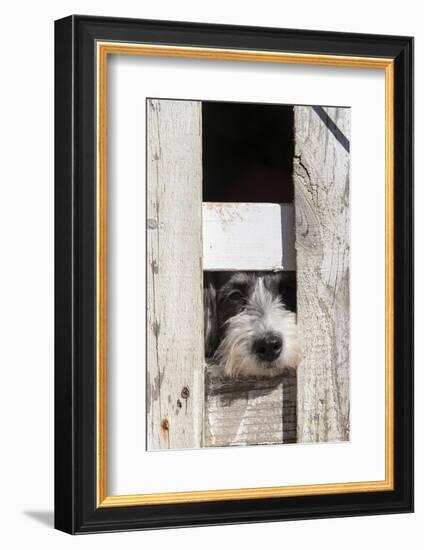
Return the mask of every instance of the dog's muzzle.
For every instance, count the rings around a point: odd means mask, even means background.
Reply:
[[[255,340],[253,346],[253,350],[256,355],[261,361],[270,362],[274,361],[280,356],[283,346],[283,342],[281,336],[272,332],[268,332],[263,335]]]

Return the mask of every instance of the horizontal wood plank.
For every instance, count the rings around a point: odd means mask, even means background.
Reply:
[[[202,205],[203,225],[203,269],[212,271],[227,270],[295,270],[294,229],[294,210],[292,204],[246,203],[217,203],[207,202]]]

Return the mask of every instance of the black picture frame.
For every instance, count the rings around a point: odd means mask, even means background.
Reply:
[[[413,39],[409,37],[234,26],[82,16],[73,15],[55,22],[55,527],[71,534],[144,529],[257,522],[409,512],[413,511]],[[232,49],[389,58],[394,60],[394,289],[394,490],[386,491],[155,505],[104,507],[97,507],[96,452],[96,161],[95,45],[98,40],[225,48]]]

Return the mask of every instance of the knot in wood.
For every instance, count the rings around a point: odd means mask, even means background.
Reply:
[[[188,387],[184,386],[181,392],[181,397],[184,399],[188,399],[189,395],[190,397],[190,392]]]

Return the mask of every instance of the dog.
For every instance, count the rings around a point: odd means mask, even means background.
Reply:
[[[227,377],[235,378],[252,377],[271,377],[279,375],[287,368],[296,368],[299,361],[299,345],[296,318],[296,287],[295,274],[291,272],[204,272],[204,314],[205,354],[206,360],[219,365]]]

